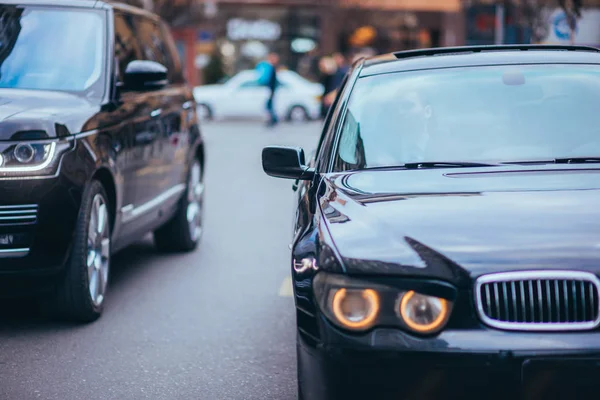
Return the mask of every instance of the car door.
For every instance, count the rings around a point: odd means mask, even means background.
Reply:
[[[165,120],[169,118],[172,108],[169,85],[159,89],[147,91],[143,94],[144,107],[146,111],[145,117],[150,119],[143,119],[136,132],[141,141],[146,143],[146,151],[144,155],[145,166],[140,177],[143,183],[139,196],[144,204],[153,205],[146,208],[155,209],[160,201],[171,188],[169,169],[167,162],[168,134],[165,129]],[[133,19],[136,35],[140,45],[141,59],[144,60],[157,62],[167,67],[160,44],[160,30],[157,22],[149,17],[136,15]]]
[[[164,150],[164,156],[169,169],[170,179],[169,187],[187,183],[188,166],[187,161],[192,143],[191,130],[197,128],[197,122],[194,99],[192,88],[188,86],[183,74],[181,63],[174,40],[167,25],[160,22],[160,39],[159,43],[160,53],[169,71],[168,77],[169,85],[163,92],[163,126],[167,139],[167,144]]]
[[[187,126],[194,115],[195,117],[193,92],[186,85],[175,45],[166,26],[162,22],[146,17],[136,17],[137,30],[142,49],[144,59],[162,64],[168,69],[168,85],[152,93],[151,98],[155,108],[153,112],[160,129],[160,136],[157,142],[160,147],[160,152],[153,161],[156,166],[152,175],[159,194],[153,199],[161,199],[157,206],[160,213],[173,208],[180,195],[185,189],[187,173],[187,153],[190,145]]]
[[[160,194],[162,190],[161,174],[164,162],[162,152],[164,144],[162,138],[163,134],[160,118],[160,98],[157,92],[146,92],[130,91],[122,85],[124,74],[128,65],[131,61],[144,59],[142,47],[138,37],[135,21],[136,16],[121,12],[114,12],[115,40],[115,56],[117,79],[121,88],[120,93],[120,103],[115,113],[123,115],[121,124],[123,133],[128,136],[127,157],[127,166],[123,173],[124,196],[122,210],[123,234],[131,234],[142,230],[152,216],[152,203]]]
[[[228,109],[228,114],[233,117],[256,118],[264,116],[266,112],[266,105],[269,95],[269,89],[258,82],[254,71],[245,71],[241,77],[232,82],[229,88],[229,102],[226,106]]]

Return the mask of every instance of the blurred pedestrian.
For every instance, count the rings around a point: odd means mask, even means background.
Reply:
[[[331,68],[332,72],[325,90],[325,94],[322,99],[322,111],[326,115],[329,108],[333,103],[342,84],[345,77],[349,70],[349,66],[346,57],[341,53],[336,53],[331,57],[332,63]],[[327,61],[328,65],[331,61]]]
[[[331,93],[335,92],[336,87],[335,82],[335,74],[337,70],[337,66],[335,60],[331,57],[325,56],[327,57],[322,57],[319,63],[320,77],[320,82],[324,88],[323,95],[321,99],[321,117],[324,118],[326,117],[329,110],[329,106],[331,105],[328,100]]]
[[[319,78],[319,65],[318,48],[316,48],[304,54],[299,61],[297,72],[302,76],[312,81],[317,81]]]
[[[334,75],[334,84],[337,90],[341,85],[345,76],[349,70],[349,66],[348,66],[346,57],[341,53],[334,53],[333,58],[336,64],[336,71]]]
[[[269,90],[269,97],[266,104],[266,109],[269,115],[269,119],[267,125],[271,127],[277,125],[278,119],[275,109],[274,100],[275,102],[275,96],[278,86],[277,72],[280,59],[277,53],[270,53],[267,58],[266,62],[262,62],[257,65],[257,69],[259,72],[259,84],[266,86]]]
[[[278,122],[278,118],[275,109],[274,103],[276,91],[278,87],[277,71],[279,67],[280,58],[278,54],[274,53],[270,53],[268,57],[268,61],[271,66],[271,73],[269,79],[268,86],[270,91],[269,98],[267,102],[267,109],[270,115],[270,120],[268,123],[269,126],[275,126]]]

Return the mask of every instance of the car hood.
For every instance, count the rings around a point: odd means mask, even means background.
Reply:
[[[548,166],[520,172],[517,167],[500,167],[491,171],[457,170],[371,171],[327,176],[325,180],[326,192],[320,205],[331,238],[347,273],[425,276],[452,282],[458,285],[469,282],[475,277],[490,272],[532,269],[579,269],[600,273],[600,169]]]
[[[24,132],[39,131],[45,132],[46,136],[51,138],[85,131],[90,118],[98,112],[99,106],[92,103],[81,97],[67,93],[47,91],[12,89],[0,89],[0,141],[13,140],[19,140]]]

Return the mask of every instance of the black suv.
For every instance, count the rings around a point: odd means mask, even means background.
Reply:
[[[154,15],[129,6],[88,0],[46,2],[48,1],[1,1],[0,6],[0,280],[2,294],[19,295],[43,292],[43,305],[58,317],[85,322],[93,321],[101,315],[106,294],[111,255],[152,231],[157,247],[166,251],[190,251],[196,248],[201,233],[204,151],[193,95],[184,78],[176,47],[167,26]]]

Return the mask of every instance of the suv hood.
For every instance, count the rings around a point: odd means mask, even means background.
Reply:
[[[86,126],[93,115],[99,111],[99,106],[91,103],[81,97],[72,94],[60,92],[16,89],[0,89],[0,141],[19,140],[21,133],[29,131],[43,131],[50,138],[66,135],[72,133],[77,133],[88,130]]]
[[[460,170],[371,171],[329,176],[324,179],[327,191],[321,202],[321,211],[344,267],[349,274],[376,274],[424,276],[445,280],[461,285],[484,273],[513,270],[538,269],[577,269],[600,273],[600,169],[551,166],[519,172],[517,166],[484,171]]]

